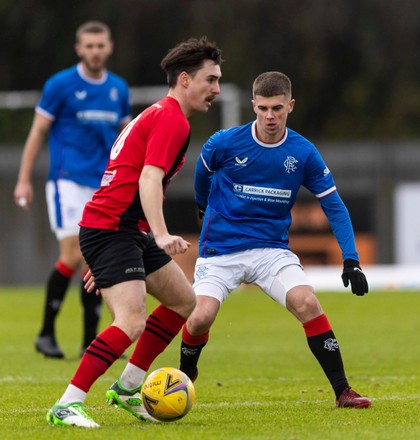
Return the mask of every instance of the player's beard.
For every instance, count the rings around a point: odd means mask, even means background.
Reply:
[[[106,64],[106,60],[96,57],[95,59],[89,60],[85,58],[82,60],[84,64],[87,71],[93,76],[100,76],[103,72],[105,70]]]

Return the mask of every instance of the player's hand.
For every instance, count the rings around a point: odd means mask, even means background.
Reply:
[[[29,210],[29,206],[33,199],[33,190],[32,186],[30,182],[17,182],[14,192],[14,198],[16,205],[25,210]]]
[[[90,269],[88,271],[83,278],[84,283],[85,281],[84,287],[87,292],[90,293],[94,292],[94,290],[96,294],[96,295],[100,295],[101,293],[99,289],[96,289],[96,292],[95,289],[95,281],[94,277]]]
[[[187,241],[182,238],[183,237],[167,234],[160,236],[154,236],[157,245],[162,249],[169,255],[174,255],[178,254],[185,253],[192,244]]]
[[[344,260],[342,277],[343,283],[345,287],[348,287],[349,283],[351,284],[352,293],[356,294],[358,296],[362,296],[368,292],[368,283],[366,278],[360,267],[359,262],[355,260],[349,259]]]

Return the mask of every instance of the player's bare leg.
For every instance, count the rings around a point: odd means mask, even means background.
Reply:
[[[123,409],[140,420],[156,421],[147,412],[142,403],[140,396],[141,388],[145,375],[154,359],[160,354],[177,334],[194,308],[196,300],[191,286],[184,274],[174,261],[170,261],[169,263],[147,276],[146,283],[148,292],[162,303],[147,318],[145,328],[139,339],[126,367],[121,376],[110,388],[106,394],[108,403]]]
[[[95,427],[99,426],[85,413],[83,406],[86,395],[97,379],[107,371],[110,367],[142,332],[144,328],[146,315],[146,291],[145,282],[140,280],[130,280],[101,290],[104,300],[109,308],[113,319],[112,324],[98,335],[86,350],[70,383],[63,395],[47,413],[47,422],[58,425],[69,425],[85,427]]]
[[[147,276],[146,283],[148,293],[155,297],[161,304],[177,313],[186,319],[192,312],[196,304],[196,297],[191,285],[184,273],[181,269],[174,261],[170,261],[168,264]]]
[[[197,304],[194,310],[188,319],[187,322],[183,328],[180,355],[180,370],[186,373],[194,383],[198,376],[198,369],[197,367],[201,353],[208,341],[209,337],[209,331],[216,318],[218,312],[220,308],[220,303],[218,299],[203,295],[197,295]]]

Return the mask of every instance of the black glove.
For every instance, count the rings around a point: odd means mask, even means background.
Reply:
[[[358,296],[362,296],[366,293],[368,293],[368,283],[364,274],[361,269],[358,261],[350,259],[344,260],[342,278],[344,286],[348,287],[350,281],[352,292]]]
[[[198,209],[198,213],[199,219],[201,219],[202,220],[205,214],[206,208],[207,207],[203,207],[199,205],[197,205]]]

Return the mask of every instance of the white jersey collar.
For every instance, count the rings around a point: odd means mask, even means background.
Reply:
[[[285,128],[285,132],[282,138],[276,143],[266,143],[257,138],[256,131],[256,121],[254,121],[251,127],[251,130],[254,141],[260,145],[266,148],[274,148],[279,146],[283,144],[286,140],[288,136],[288,130],[286,126]]]
[[[100,85],[105,83],[107,79],[108,75],[108,74],[107,70],[104,70],[103,75],[98,79],[94,79],[86,75],[83,70],[82,64],[81,62],[77,64],[77,69],[78,73],[83,80],[89,83],[96,85]]]

